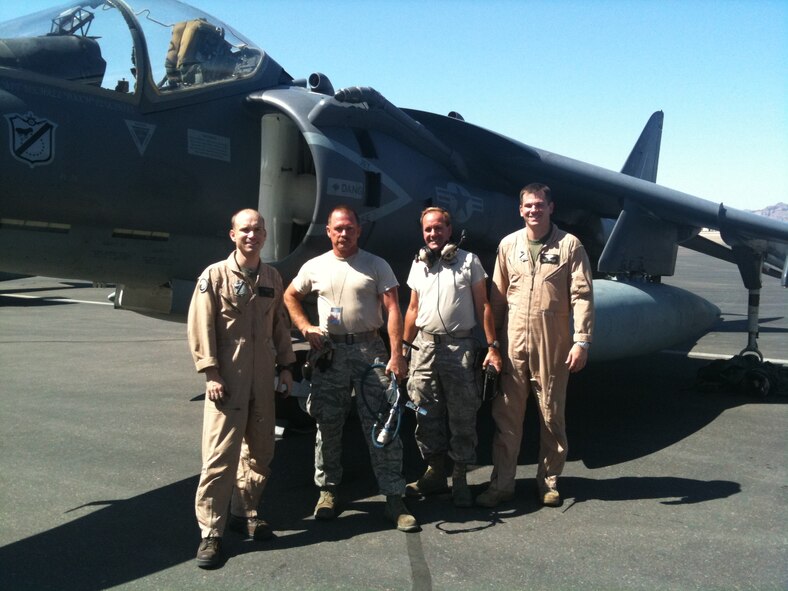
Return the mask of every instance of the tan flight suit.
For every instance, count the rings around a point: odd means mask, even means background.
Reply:
[[[216,366],[225,384],[224,402],[205,400],[202,442],[202,469],[195,502],[197,518],[203,537],[222,536],[226,522],[228,504],[234,515],[254,517],[268,476],[275,446],[275,404],[274,381],[276,364],[288,365],[295,361],[287,318],[284,311],[282,278],[274,268],[261,262],[257,277],[248,277],[239,269],[233,252],[226,260],[210,266],[203,272],[193,295],[188,316],[188,338],[197,371]]]
[[[564,411],[569,372],[565,363],[570,349],[575,341],[590,341],[593,327],[593,303],[591,267],[584,248],[578,239],[553,225],[536,261],[531,261],[525,228],[505,237],[500,243],[493,278],[491,302],[497,333],[502,336],[502,350],[506,352],[502,377],[503,394],[492,401],[492,413],[497,427],[493,445],[493,470],[490,484],[503,492],[514,492],[516,469],[522,436],[524,415],[529,390],[533,389],[538,404],[540,419],[540,446],[537,470],[537,483],[541,491],[553,487],[564,466],[568,451],[564,417]],[[570,329],[570,314],[574,322],[574,335]]]

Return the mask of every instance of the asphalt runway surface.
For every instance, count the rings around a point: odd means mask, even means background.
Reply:
[[[632,359],[592,364],[571,380],[567,413],[571,454],[559,485],[565,502],[557,509],[538,505],[533,477],[538,436],[534,414],[528,412],[515,499],[495,510],[453,507],[449,495],[407,502],[423,528],[418,534],[398,533],[384,518],[359,424],[351,419],[346,434],[341,514],[334,522],[316,522],[311,515],[318,494],[312,482],[313,433],[290,433],[278,441],[273,474],[260,510],[276,530],[275,540],[252,543],[228,531],[225,536],[226,561],[219,570],[199,570],[193,560],[200,539],[192,508],[199,469],[203,379],[194,372],[185,339],[185,324],[112,309],[105,296],[112,290],[77,281],[42,278],[17,279],[0,284],[0,341],[2,453],[0,457],[0,587],[11,590],[185,589],[372,589],[413,590],[542,589],[728,589],[788,589],[788,398],[777,396],[757,399],[729,390],[707,392],[700,389],[695,374],[715,355],[736,355],[745,345],[747,294],[734,267],[682,249],[676,277],[665,281],[698,292],[720,306],[723,319],[711,334],[673,350]],[[788,294],[775,279],[764,277],[760,347],[767,359],[788,359]],[[479,411],[479,464],[468,477],[475,494],[481,492],[489,477],[492,427],[487,404]],[[412,481],[424,469],[412,438],[413,420],[404,423],[406,477]]]

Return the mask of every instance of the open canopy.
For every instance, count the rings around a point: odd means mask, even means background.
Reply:
[[[0,24],[0,66],[95,87],[118,93],[134,94],[148,87],[161,96],[215,85],[224,85],[255,76],[265,61],[264,52],[218,19],[186,4],[172,0],[86,0],[73,2]]]

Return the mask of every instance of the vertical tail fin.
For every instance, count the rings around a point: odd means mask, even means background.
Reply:
[[[651,116],[622,168],[621,173],[647,181],[656,182],[659,157],[661,143],[662,127],[664,115],[662,111],[657,111]]]

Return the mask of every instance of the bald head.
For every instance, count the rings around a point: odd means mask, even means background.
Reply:
[[[259,221],[264,228],[265,224],[263,217],[256,209],[247,208],[239,211],[234,214],[231,219],[231,229],[237,228],[237,225],[241,218],[252,218],[256,221]]]

